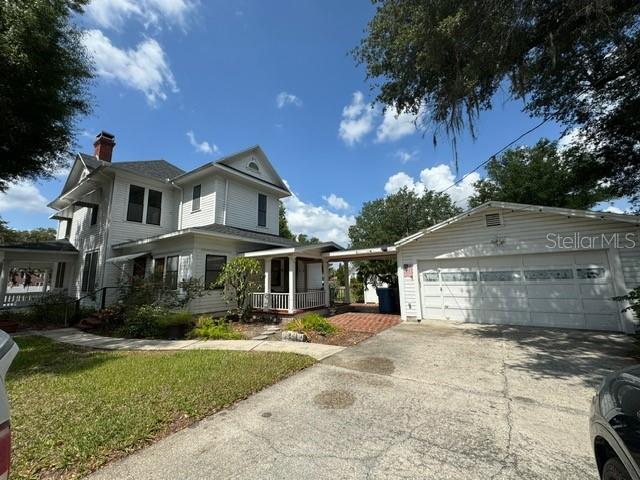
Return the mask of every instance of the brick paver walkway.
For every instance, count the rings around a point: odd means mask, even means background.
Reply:
[[[329,321],[347,330],[370,333],[375,334],[400,323],[401,319],[399,315],[395,315],[375,313],[350,312],[333,316],[328,318]]]

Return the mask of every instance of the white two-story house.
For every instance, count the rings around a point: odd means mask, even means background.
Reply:
[[[65,292],[68,296],[107,305],[118,300],[120,283],[134,276],[161,275],[169,288],[177,290],[182,279],[199,278],[209,285],[216,279],[223,265],[233,256],[277,250],[273,256],[259,255],[268,279],[262,291],[255,294],[254,304],[291,312],[303,309],[324,306],[328,301],[323,282],[322,253],[339,250],[333,243],[302,247],[279,235],[279,200],[292,194],[261,148],[255,146],[186,172],[164,160],[153,160],[118,162],[112,160],[115,144],[114,136],[104,131],[96,136],[94,155],[78,154],[60,194],[48,205],[56,211],[51,217],[58,221],[57,241],[6,247],[0,253],[4,257],[0,295],[5,306],[30,303],[28,293],[6,294],[8,278],[15,269],[27,265],[47,273],[49,290]],[[205,296],[192,302],[189,308],[195,312],[219,312],[227,309],[220,289],[210,289]]]

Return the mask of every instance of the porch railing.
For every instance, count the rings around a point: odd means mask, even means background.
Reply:
[[[45,295],[49,295],[51,292],[25,292],[21,293],[6,293],[2,302],[2,307],[19,307],[31,305],[40,301]]]
[[[306,309],[320,307],[325,305],[325,296],[323,290],[316,290],[300,293],[295,293],[295,309]]]
[[[289,306],[289,293],[271,293],[257,292],[252,294],[252,307],[256,309],[277,310],[288,310]],[[294,293],[294,307],[297,311],[325,306],[325,295],[323,290],[314,290],[314,291]]]
[[[262,292],[252,293],[252,307],[258,309],[265,309],[288,310],[289,304],[288,293],[271,293],[267,294]]]

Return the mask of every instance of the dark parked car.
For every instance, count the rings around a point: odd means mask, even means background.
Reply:
[[[640,470],[638,466],[640,462],[640,364],[612,373],[604,379],[592,402],[590,424],[591,439],[600,476],[604,480],[640,480]]]

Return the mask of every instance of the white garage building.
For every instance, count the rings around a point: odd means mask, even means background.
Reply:
[[[505,324],[635,332],[636,322],[631,312],[621,313],[623,305],[610,299],[615,296],[623,295],[640,284],[640,217],[628,215],[497,202],[490,202],[396,242],[401,311],[403,320],[436,319],[480,323]]]

